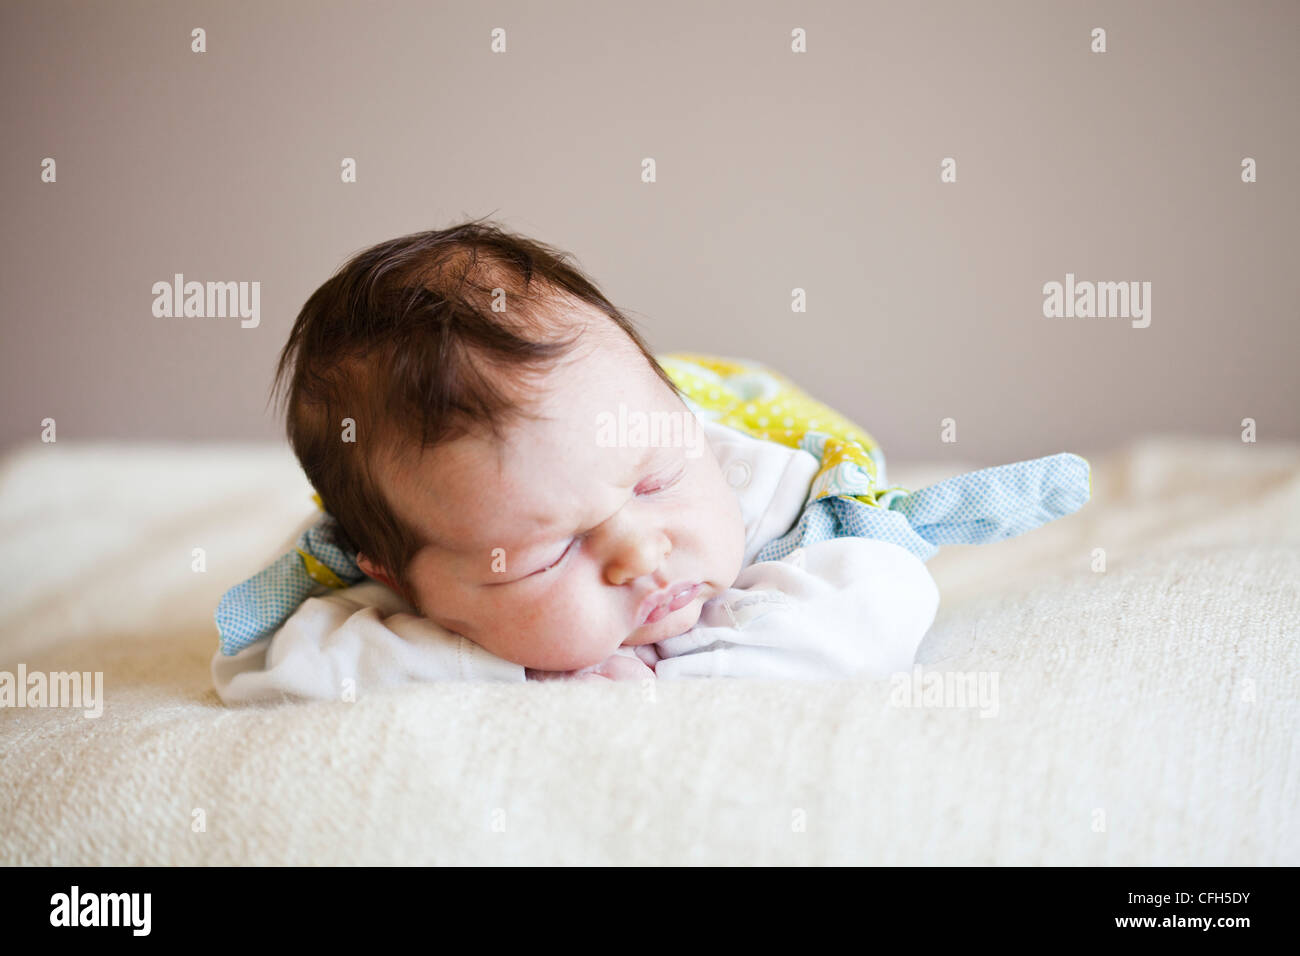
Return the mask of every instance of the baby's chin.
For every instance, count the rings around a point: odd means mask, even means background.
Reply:
[[[693,601],[653,623],[641,626],[622,642],[622,646],[639,646],[658,642],[685,633],[695,626],[699,619],[704,604],[710,596],[707,588],[704,593],[696,597]]]

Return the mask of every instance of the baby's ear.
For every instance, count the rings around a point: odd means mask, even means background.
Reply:
[[[358,567],[369,577],[379,581],[384,584],[391,590],[401,596],[407,603],[420,610],[419,606],[410,594],[397,585],[395,580],[382,569],[371,561],[363,554],[358,553],[356,560]]]
[[[356,560],[357,565],[367,576],[380,581],[395,591],[398,590],[389,576],[380,568],[376,565],[364,554],[358,553]]]

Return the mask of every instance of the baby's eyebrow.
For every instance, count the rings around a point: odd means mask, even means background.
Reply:
[[[504,548],[507,554],[522,554],[550,541],[553,536],[539,530],[535,532],[521,536],[500,536],[492,543],[484,542],[481,549],[489,552],[495,548]]]
[[[526,552],[547,543],[564,532],[560,523],[548,515],[534,514],[513,519],[501,509],[496,509],[498,520],[504,519],[503,523],[511,526],[511,530],[495,535],[477,533],[470,535],[445,550],[459,556],[472,556],[491,552],[497,548],[504,548],[508,555]]]
[[[645,453],[637,463],[631,475],[626,483],[636,484],[640,476],[649,465],[653,462],[656,457],[658,450],[655,446],[648,446]]]

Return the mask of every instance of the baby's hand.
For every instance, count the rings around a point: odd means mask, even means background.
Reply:
[[[615,653],[600,663],[576,670],[558,672],[537,670],[530,668],[525,668],[526,679],[533,680],[591,680],[632,681],[656,677],[654,670],[635,656]]]

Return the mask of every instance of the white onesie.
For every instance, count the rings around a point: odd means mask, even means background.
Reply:
[[[765,544],[789,532],[801,515],[819,462],[808,452],[751,437],[730,427],[700,420],[725,477],[738,496],[747,534],[741,571],[733,587],[704,604],[698,624],[684,634],[638,649],[623,647],[617,650],[653,662],[657,678],[724,677],[835,679],[862,676],[882,677],[911,669],[915,652],[936,616],[939,590],[922,561],[900,546],[875,539],[843,537],[820,541],[776,561],[753,561]],[[220,698],[229,705],[292,697],[339,699],[349,686],[359,692],[401,684],[445,680],[524,681],[525,669],[420,616],[398,593],[369,577],[358,584],[308,597],[276,633],[228,657],[218,650],[212,659],[212,677]],[[320,517],[315,513],[293,535],[291,541]]]

